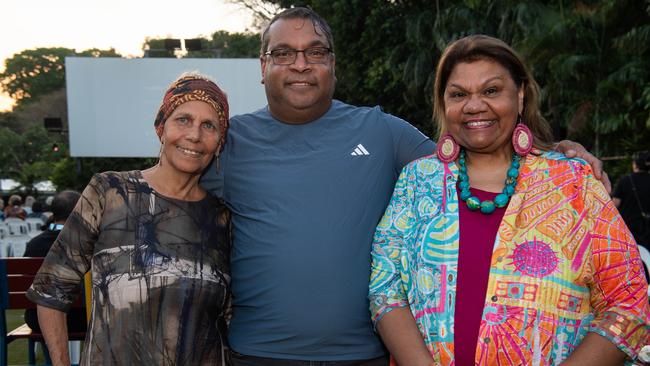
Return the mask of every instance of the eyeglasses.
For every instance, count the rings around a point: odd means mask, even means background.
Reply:
[[[334,53],[330,48],[322,47],[312,47],[301,50],[291,49],[277,49],[265,52],[265,55],[272,57],[274,63],[278,65],[292,65],[296,60],[298,52],[302,52],[307,63],[312,64],[325,64],[329,59],[329,55]]]

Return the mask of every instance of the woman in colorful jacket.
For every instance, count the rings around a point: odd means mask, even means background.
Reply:
[[[372,274],[369,297],[372,315],[378,331],[397,362],[402,365],[613,365],[636,359],[641,348],[650,342],[650,312],[646,284],[636,244],[601,183],[595,179],[588,164],[549,151],[552,136],[548,125],[538,110],[539,88],[518,54],[503,41],[476,34],[449,44],[438,64],[435,87],[435,116],[439,123],[440,137],[437,154],[414,161],[403,169],[388,208],[376,231],[372,253]]]

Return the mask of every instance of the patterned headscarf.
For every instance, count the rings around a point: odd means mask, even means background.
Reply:
[[[166,92],[154,123],[158,137],[162,136],[165,122],[177,107],[184,103],[191,101],[201,101],[209,104],[217,113],[219,117],[219,130],[220,136],[219,145],[219,150],[223,149],[229,122],[229,108],[227,98],[225,94],[215,83],[200,75],[196,74],[192,74],[181,77],[173,83]]]

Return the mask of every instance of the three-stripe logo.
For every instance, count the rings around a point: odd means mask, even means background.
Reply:
[[[355,156],[366,156],[370,155],[370,154],[362,144],[358,144],[354,150],[350,155]]]

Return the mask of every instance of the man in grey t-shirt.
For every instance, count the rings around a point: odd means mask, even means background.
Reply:
[[[268,106],[258,111],[232,118],[226,145],[217,166],[213,165],[202,179],[203,186],[226,201],[233,213],[234,241],[232,255],[233,316],[230,326],[230,341],[233,365],[306,365],[326,361],[331,365],[387,365],[388,361],[383,348],[371,325],[367,296],[370,271],[370,247],[374,230],[390,198],[396,178],[404,165],[417,158],[434,152],[435,144],[407,123],[376,108],[355,107],[332,99],[335,85],[335,62],[333,38],[328,24],[309,8],[293,8],[276,15],[262,35],[261,64]]]
[[[376,108],[361,108],[332,100],[335,84],[335,61],[332,36],[329,25],[309,8],[293,8],[278,15],[264,33],[261,61],[268,106],[258,111],[232,118],[226,145],[221,155],[218,168],[212,167],[203,179],[203,186],[225,199],[233,213],[234,240],[232,256],[233,312],[229,335],[233,365],[303,365],[313,361],[327,361],[342,365],[388,365],[385,351],[371,325],[367,296],[370,271],[370,246],[375,227],[387,204],[401,168],[410,161],[434,151],[434,143],[409,124]]]

